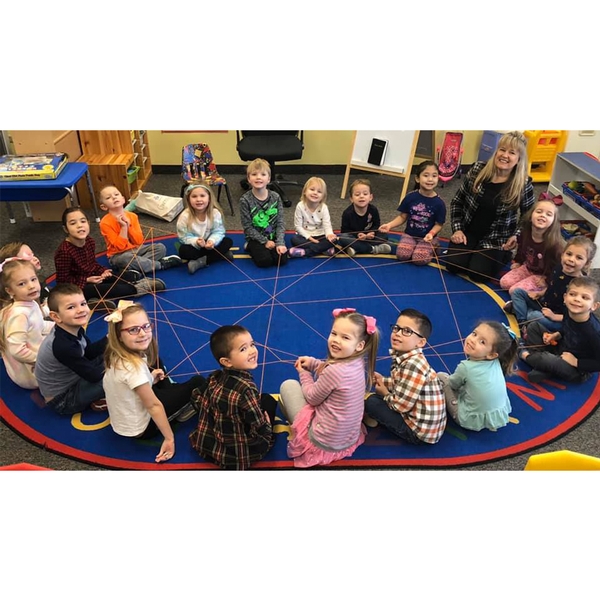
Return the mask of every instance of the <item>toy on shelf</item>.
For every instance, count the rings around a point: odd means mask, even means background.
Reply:
[[[600,217],[600,192],[593,183],[586,181],[580,181],[574,180],[562,184],[563,191],[568,195],[575,200],[576,203],[599,219]]]
[[[18,180],[26,181],[29,180],[56,179],[64,167],[68,162],[68,157],[66,153],[35,153],[37,154],[19,155],[6,155],[0,156],[0,179],[5,181]]]

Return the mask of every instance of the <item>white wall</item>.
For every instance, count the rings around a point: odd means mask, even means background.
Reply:
[[[576,131],[570,130],[568,136],[565,152],[588,152],[600,158],[600,131]]]

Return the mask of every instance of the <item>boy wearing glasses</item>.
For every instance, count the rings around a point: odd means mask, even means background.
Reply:
[[[380,423],[397,436],[412,444],[428,443],[433,444],[440,440],[446,425],[446,407],[442,384],[436,373],[429,364],[422,351],[432,330],[432,325],[428,317],[415,309],[408,308],[402,311],[395,324],[391,326],[391,351],[392,361],[390,378],[375,372],[375,393],[368,397],[365,404],[365,424],[372,427]]]
[[[60,414],[68,415],[80,412],[90,407],[94,410],[107,410],[105,395],[102,384],[104,369],[103,355],[107,341],[106,337],[92,343],[86,335],[84,329],[90,314],[90,309],[81,289],[74,284],[62,283],[52,288],[48,297],[49,316],[56,324],[49,335],[45,337],[40,347],[34,371],[39,387],[40,392],[48,406]]]

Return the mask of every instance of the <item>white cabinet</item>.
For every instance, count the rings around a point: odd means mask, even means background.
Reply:
[[[560,209],[560,216],[561,220],[583,219],[589,223],[595,231],[594,241],[598,249],[591,268],[600,268],[600,219],[580,205],[572,198],[565,193],[562,187],[563,183],[574,180],[591,182],[596,188],[600,190],[600,162],[585,153],[577,152],[558,153],[548,188],[548,191],[553,195],[562,195],[564,202]]]

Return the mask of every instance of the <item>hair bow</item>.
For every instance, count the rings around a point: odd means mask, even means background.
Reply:
[[[366,328],[367,333],[370,335],[374,334],[376,330],[376,320],[374,317],[370,316],[365,316]]]
[[[334,309],[332,313],[334,318],[336,318],[341,315],[349,313],[353,313],[357,310],[353,308],[337,308],[339,309]]]
[[[123,318],[122,311],[136,303],[128,300],[120,300],[118,304],[116,309],[111,313],[104,317],[104,321],[111,323],[118,323],[122,321]]]
[[[19,257],[10,257],[6,259],[0,264],[0,274],[3,270],[4,266],[8,263],[12,261],[19,260],[25,260],[27,259],[22,259]]]
[[[516,335],[509,326],[508,327],[505,323],[501,323],[506,330],[510,337],[514,340],[517,340]]]

